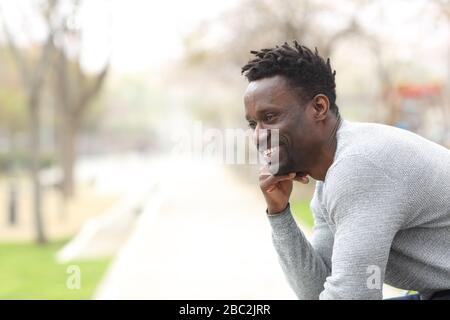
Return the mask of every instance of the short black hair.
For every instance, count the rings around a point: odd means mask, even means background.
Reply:
[[[336,71],[332,70],[329,57],[326,61],[319,54],[316,47],[314,53],[308,48],[293,40],[293,47],[286,42],[282,45],[255,51],[253,50],[249,52],[257,57],[249,61],[242,69],[241,73],[245,75],[249,82],[277,75],[281,75],[286,77],[292,86],[300,91],[301,98],[311,99],[316,95],[320,93],[326,95],[330,102],[330,108],[336,116],[339,112],[336,102],[336,88],[335,79]]]

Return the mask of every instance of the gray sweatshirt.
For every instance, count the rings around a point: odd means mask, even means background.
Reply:
[[[300,299],[382,299],[382,284],[386,283],[398,288],[418,291],[425,300],[435,291],[450,289],[450,150],[406,130],[380,124],[351,122],[344,119],[337,133],[337,147],[332,165],[327,172],[324,181],[317,181],[313,198],[310,205],[315,223],[311,243],[307,240],[293,218],[289,206],[281,213],[268,216],[272,231],[272,238],[282,268],[291,287]]]

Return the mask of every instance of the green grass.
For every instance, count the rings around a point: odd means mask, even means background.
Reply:
[[[309,201],[297,201],[293,200],[295,201],[291,201],[291,210],[295,219],[303,224],[312,228],[314,224],[312,213],[309,206]]]
[[[43,246],[27,243],[0,243],[0,299],[89,299],[91,298],[111,259],[99,259],[91,261],[75,262],[67,264],[58,264],[55,259],[56,254],[66,241],[55,241]],[[78,265],[81,274],[80,281],[81,284],[80,289],[68,289],[66,283],[70,276],[67,272],[68,265]]]

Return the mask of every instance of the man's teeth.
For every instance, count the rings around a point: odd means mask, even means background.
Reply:
[[[277,148],[278,147],[274,147],[269,149],[268,149],[263,152],[264,155],[267,156],[271,156],[271,155]]]

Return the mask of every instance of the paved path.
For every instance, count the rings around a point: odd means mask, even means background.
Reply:
[[[233,176],[221,166],[210,163],[183,160],[174,163],[168,162],[158,168],[161,180],[159,191],[149,202],[136,224],[136,228],[117,256],[97,292],[96,299],[295,299],[295,295],[287,285],[271,243],[270,228],[264,214],[264,202],[256,187],[243,185]]]

